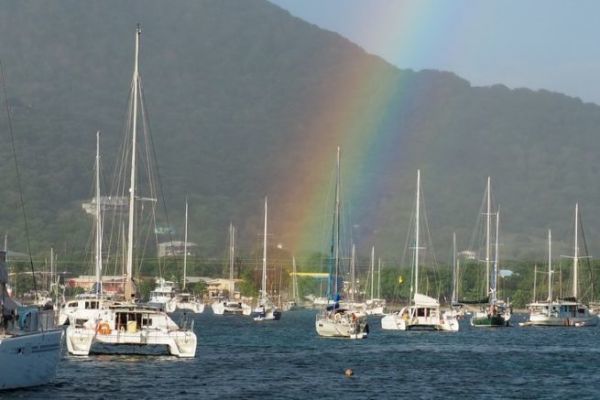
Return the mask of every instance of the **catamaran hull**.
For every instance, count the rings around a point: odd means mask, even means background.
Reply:
[[[367,338],[369,329],[365,319],[360,319],[354,322],[349,322],[342,318],[338,319],[327,317],[317,317],[315,324],[316,330],[320,337],[337,338],[362,339]]]
[[[521,326],[534,326],[557,327],[583,327],[594,326],[598,325],[598,317],[594,315],[586,318],[570,318],[548,317],[539,318],[531,317],[529,321],[518,324]]]
[[[384,308],[383,306],[380,306],[376,307],[369,309],[366,310],[366,314],[369,315],[380,316],[384,315]]]
[[[265,321],[278,320],[280,319],[282,314],[281,311],[277,310],[269,310],[265,312],[255,312],[253,316],[253,320],[256,321]]]
[[[435,331],[442,331],[457,332],[459,329],[459,324],[457,319],[453,318],[443,318],[442,320],[421,318],[417,317],[412,319],[403,318],[399,313],[392,313],[394,314],[385,315],[381,320],[382,329],[387,330],[396,330],[405,331],[412,330]]]
[[[176,311],[176,306],[175,302],[171,301],[165,302],[153,302],[151,301],[147,303],[149,305],[156,308],[168,313],[172,313]]]
[[[57,365],[60,359],[63,330],[54,330],[4,338],[0,339],[0,390],[37,386],[46,384],[54,380]]]
[[[238,303],[234,306],[229,306],[223,302],[214,302],[211,306],[214,315],[243,315],[248,316],[252,314],[252,308],[246,304],[242,303]]]
[[[175,311],[188,311],[197,314],[203,313],[205,306],[203,303],[191,302],[187,302],[185,303],[176,303]]]
[[[122,345],[155,346],[167,346],[170,354],[182,358],[191,358],[195,357],[197,340],[196,335],[190,331],[172,331],[168,332],[154,331],[141,331],[133,333],[122,331],[113,331],[108,334],[100,334],[91,329],[79,328],[75,328],[71,325],[67,329],[67,347],[70,354],[78,356],[88,356],[94,344],[99,343],[104,344],[98,352],[107,353],[113,353],[110,351],[111,345],[117,346]]]

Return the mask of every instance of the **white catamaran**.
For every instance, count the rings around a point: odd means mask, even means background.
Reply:
[[[195,357],[197,340],[193,330],[193,321],[188,325],[184,320],[184,326],[180,327],[163,311],[154,307],[146,306],[135,303],[135,286],[133,280],[133,249],[136,190],[136,140],[138,112],[138,101],[141,97],[140,78],[138,73],[139,43],[141,31],[138,25],[135,35],[135,59],[131,90],[131,118],[130,123],[132,139],[131,156],[131,170],[129,192],[129,221],[127,243],[126,276],[124,291],[125,302],[118,304],[105,304],[98,307],[92,319],[78,319],[76,315],[71,318],[71,322],[66,331],[68,352],[73,355],[86,356],[92,352],[115,352],[118,347],[128,353],[137,353],[148,354],[143,350],[150,346],[166,347],[170,354],[180,357]]]
[[[573,281],[572,297],[563,299],[553,298],[552,283],[552,277],[553,273],[551,263],[552,256],[551,239],[551,230],[548,231],[548,295],[546,301],[536,301],[534,288],[534,302],[528,304],[529,314],[529,320],[519,325],[524,326],[573,326],[577,327],[590,326],[596,326],[598,322],[598,316],[591,313],[588,307],[578,300],[578,262],[580,258],[579,251],[578,237],[579,225],[579,211],[577,203],[575,209],[575,228],[574,245],[573,266],[573,273],[572,277]]]
[[[414,293],[411,304],[394,313],[386,315],[381,320],[382,329],[387,330],[426,330],[449,331],[459,331],[459,326],[458,319],[451,313],[441,313],[440,304],[438,300],[423,294],[419,293],[419,263],[420,237],[419,224],[420,226],[420,205],[421,201],[420,196],[421,192],[420,185],[420,170],[417,170],[417,177],[416,206],[414,235],[415,237],[413,271],[414,278],[413,283]]]

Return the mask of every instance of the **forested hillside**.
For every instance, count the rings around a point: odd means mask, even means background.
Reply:
[[[336,144],[343,147],[343,176],[355,239],[362,253],[374,242],[382,256],[395,261],[405,239],[413,200],[417,167],[421,168],[429,225],[440,258],[447,258],[452,230],[458,232],[460,248],[467,248],[479,209],[487,175],[492,175],[495,200],[502,207],[502,250],[504,258],[528,258],[544,254],[546,229],[552,227],[559,251],[571,242],[573,207],[579,200],[590,248],[598,249],[600,215],[598,177],[600,108],[560,94],[523,89],[511,90],[503,86],[475,87],[449,72],[400,70],[335,34],[324,31],[263,0],[225,1],[86,1],[69,0],[57,2],[7,1],[0,3],[0,51],[22,173],[34,252],[40,253],[52,246],[64,253],[83,254],[92,222],[80,205],[91,196],[96,130],[103,131],[103,175],[111,177],[124,123],[133,58],[135,23],[142,23],[141,71],[148,113],[171,222],[181,237],[184,197],[189,196],[191,240],[199,243],[200,256],[213,257],[224,253],[229,220],[238,226],[240,250],[248,252],[256,246],[262,227],[262,198],[269,195],[272,239],[293,251],[326,250],[322,230],[332,221],[291,224],[304,233],[290,232],[290,219],[299,218],[301,208],[321,204],[310,212],[321,217],[331,211],[325,192],[333,170]],[[0,173],[3,182],[0,197],[0,226],[16,250],[24,251],[22,222],[5,112],[0,117]],[[322,201],[306,202],[322,189]]]

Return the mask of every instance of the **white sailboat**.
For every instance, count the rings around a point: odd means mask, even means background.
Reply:
[[[481,307],[480,311],[473,314],[471,320],[471,326],[478,327],[502,327],[509,326],[509,321],[511,317],[511,305],[498,298],[498,287],[499,237],[499,209],[495,214],[496,218],[495,231],[495,250],[493,266],[493,270],[490,270],[491,259],[490,254],[491,220],[492,215],[491,204],[491,178],[488,176],[486,191],[486,252],[485,256],[486,274],[486,286],[487,294],[489,299],[488,303]]]
[[[255,321],[278,320],[281,318],[281,310],[278,309],[273,302],[267,292],[267,220],[268,210],[267,199],[265,196],[264,209],[264,234],[263,249],[262,272],[261,289],[257,306],[253,312],[253,318]]]
[[[188,240],[188,203],[186,198],[185,211],[184,245],[183,274],[183,280],[181,292],[176,293],[173,299],[175,310],[180,310],[197,314],[202,313],[205,307],[204,303],[191,293],[186,291],[187,281],[187,260],[188,252],[187,248]]]
[[[7,239],[5,235],[4,251],[0,251],[0,390],[24,388],[47,384],[53,380],[56,374],[57,366],[61,357],[63,330],[55,327],[55,316],[52,304],[47,304],[43,307],[35,306],[24,307],[12,298],[9,288],[9,272],[6,264],[7,248]],[[20,192],[25,226],[27,226],[27,220],[25,212],[25,205],[20,177],[17,173],[18,187]],[[4,101],[8,102],[3,72],[0,65],[0,85]],[[29,253],[32,270],[33,290],[37,293],[36,276],[33,267],[33,262]],[[7,105],[6,109],[10,132],[12,137],[11,115]],[[13,146],[13,156],[17,167],[17,155]],[[29,240],[27,236],[27,244],[29,249]]]
[[[451,312],[458,318],[462,318],[465,313],[463,306],[458,300],[459,286],[460,264],[457,255],[456,237],[456,233],[453,231],[453,247],[452,270],[452,278],[451,307]]]
[[[286,311],[292,311],[300,309],[300,304],[298,287],[297,274],[296,261],[294,255],[292,258],[292,275],[291,273],[292,281],[291,285],[292,287],[292,292],[291,299],[286,302],[284,306]]]
[[[358,316],[364,316],[368,315],[367,304],[368,303],[359,301],[358,302],[357,295],[358,292],[356,282],[356,251],[354,243],[352,246],[350,264],[350,284],[348,288],[347,294],[348,294],[346,299],[340,302],[340,306],[348,311],[353,313]]]
[[[529,314],[529,320],[519,325],[524,326],[573,326],[577,327],[590,326],[595,326],[599,323],[597,315],[591,313],[588,307],[578,300],[578,262],[580,258],[579,251],[578,237],[579,225],[579,214],[578,204],[575,205],[575,228],[574,245],[573,266],[573,282],[572,297],[564,299],[553,298],[552,283],[552,275],[553,273],[551,264],[552,254],[551,242],[552,238],[550,229],[548,232],[548,295],[546,301],[535,301],[528,304]]]
[[[458,319],[451,313],[441,313],[440,306],[438,299],[419,293],[419,270],[420,230],[420,196],[421,192],[420,185],[420,170],[417,170],[417,176],[416,206],[415,221],[415,228],[414,232],[415,238],[413,270],[414,278],[413,285],[414,293],[411,304],[394,313],[385,315],[381,321],[382,329],[387,330],[418,330],[459,331],[459,326]]]
[[[381,298],[381,259],[378,260],[377,285],[377,297],[374,297],[374,276],[375,272],[374,268],[375,262],[375,248],[376,247],[372,246],[370,266],[371,267],[370,274],[371,278],[370,291],[370,299],[366,300],[366,313],[369,315],[377,315],[379,316],[384,315],[384,309],[386,305],[386,300]]]
[[[132,110],[130,123],[132,136],[130,185],[129,190],[129,216],[125,288],[124,287],[125,300],[123,304],[112,304],[101,307],[96,311],[95,318],[83,321],[72,320],[66,331],[68,352],[73,355],[88,356],[96,343],[94,352],[113,352],[118,347],[130,353],[148,354],[144,350],[150,346],[165,347],[171,355],[182,357],[195,357],[197,338],[193,331],[193,320],[188,327],[185,320],[181,328],[163,311],[156,308],[135,303],[135,285],[132,278],[133,268],[133,249],[136,190],[136,147],[138,98],[141,98],[140,79],[138,72],[139,44],[141,30],[138,25],[135,35],[135,58],[131,92]]]
[[[338,146],[337,151],[336,178],[334,220],[332,232],[332,244],[331,248],[332,252],[329,259],[329,270],[328,301],[322,311],[316,316],[315,327],[318,334],[323,337],[332,337],[356,339],[363,339],[367,337],[369,330],[365,314],[353,312],[351,309],[341,307],[339,302],[340,298],[338,281],[340,270],[340,149]]]
[[[59,325],[67,325],[71,323],[82,324],[90,320],[95,320],[98,316],[99,310],[110,305],[117,305],[121,303],[107,298],[104,293],[102,285],[102,268],[103,264],[102,255],[102,239],[103,235],[102,220],[102,212],[100,190],[100,132],[97,132],[96,137],[95,187],[95,202],[94,223],[95,227],[94,256],[95,283],[91,292],[80,294],[74,299],[64,302],[60,308],[58,321]]]
[[[0,390],[36,386],[46,384],[54,379],[61,352],[63,331],[54,327],[54,312],[52,308],[44,310],[36,306],[24,307],[11,298],[7,290],[8,278],[8,271],[6,265],[6,251],[0,251],[0,307],[2,311],[0,315]]]
[[[229,230],[229,286],[228,295],[225,297],[219,296],[211,305],[212,310],[215,315],[251,315],[252,311],[252,307],[240,300],[235,300],[235,285],[234,274],[235,252],[235,227],[230,223]]]

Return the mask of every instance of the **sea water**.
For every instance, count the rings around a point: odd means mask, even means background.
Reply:
[[[600,399],[600,327],[574,328],[527,328],[515,326],[507,328],[471,328],[467,319],[462,320],[459,333],[381,331],[379,317],[369,317],[370,336],[364,340],[327,339],[318,337],[314,325],[316,310],[285,312],[280,321],[254,322],[251,318],[238,316],[215,316],[208,310],[195,318],[195,329],[198,336],[197,356],[193,359],[179,359],[172,357],[117,356],[63,357],[54,383],[41,387],[0,393],[0,399],[291,399],[458,399],[494,399],[555,398]],[[346,378],[344,370],[353,369],[354,375]]]

